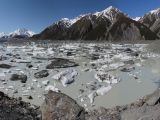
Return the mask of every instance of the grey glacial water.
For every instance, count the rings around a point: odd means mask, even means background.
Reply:
[[[110,48],[106,42],[106,44],[88,43],[75,43],[55,44],[51,43],[50,45],[52,49],[45,47],[46,48],[36,46],[43,46],[41,45],[32,44],[31,46],[15,45],[11,45],[1,48],[1,55],[6,56],[9,58],[8,60],[0,61],[1,65],[2,63],[9,64],[15,66],[8,70],[4,69],[0,69],[1,74],[7,71],[5,75],[5,81],[0,81],[0,90],[12,96],[17,97],[21,97],[25,100],[33,104],[40,105],[44,100],[44,94],[48,91],[45,91],[46,86],[42,84],[42,81],[49,80],[49,85],[53,85],[57,88],[62,92],[68,95],[77,101],[81,105],[87,109],[91,109],[96,108],[101,106],[106,107],[112,107],[118,105],[122,105],[131,103],[145,95],[153,92],[160,85],[159,82],[160,73],[159,66],[160,68],[159,56],[153,54],[149,55],[141,49],[146,45],[140,44],[135,45],[131,44],[124,44],[126,45],[115,44]],[[77,67],[69,68],[65,68],[55,69],[49,70],[49,76],[42,78],[38,79],[34,78],[34,73],[46,69],[46,65],[48,65],[52,60],[39,60],[32,57],[36,57],[37,56],[43,58],[52,57],[56,57],[69,59],[78,63],[80,65]],[[100,95],[96,96],[93,103],[91,105],[88,95],[94,91],[108,84],[96,81],[95,74],[100,71],[107,72],[121,80],[116,85],[112,85],[112,89],[108,91],[105,95]],[[60,81],[55,81],[52,77],[62,71],[66,70],[68,69],[73,69],[77,70],[78,74],[75,78],[73,83],[70,84],[65,88]],[[10,76],[14,73],[18,73],[22,72],[28,76],[27,83],[23,84],[19,81],[10,81]],[[19,54],[22,60],[31,61],[31,63],[34,67],[38,66],[38,70],[26,68],[26,63],[18,63],[18,59],[13,56],[7,56],[6,53]],[[139,57],[134,57],[129,53],[123,52],[127,48],[131,48],[135,52],[139,51]],[[130,65],[123,64],[125,65],[118,67],[119,62],[123,62],[128,60],[132,60],[136,63]],[[135,69],[129,72],[122,72],[121,69],[123,68],[127,68],[134,67]],[[103,67],[107,64],[113,64],[114,69],[108,71],[109,68]],[[98,60],[102,58],[101,62],[90,58],[91,56],[95,56],[96,54],[99,56]],[[66,56],[69,52],[74,53],[70,56]],[[96,82],[96,88],[90,90],[90,87],[94,87]],[[33,100],[28,99],[27,96],[32,96]],[[9,62],[14,59],[17,62]],[[95,65],[95,69],[92,65],[93,61]],[[110,61],[110,63],[106,63],[106,61]],[[34,55],[28,55],[32,53]],[[116,65],[113,63],[117,63]],[[109,55],[110,57],[106,56]]]

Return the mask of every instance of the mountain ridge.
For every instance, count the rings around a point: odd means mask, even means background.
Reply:
[[[39,34],[33,35],[32,39],[42,39],[47,40],[45,39],[58,40],[120,40],[124,39],[129,40],[141,39],[146,40],[152,40],[159,39],[158,34],[144,23],[142,21],[141,23],[142,17],[139,17],[135,19],[133,18],[128,17],[128,15],[124,13],[120,10],[112,6],[111,6],[99,12],[91,13],[90,13],[78,16],[73,19],[63,18],[60,20],[51,25],[46,28],[41,32]],[[152,11],[153,14],[156,11]]]

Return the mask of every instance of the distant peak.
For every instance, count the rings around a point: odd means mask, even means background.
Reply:
[[[25,28],[19,28],[13,32],[12,32],[8,34],[12,36],[19,35],[25,35],[29,37],[33,36],[35,33]]]
[[[101,12],[107,12],[108,13],[112,11],[121,12],[118,8],[111,6],[108,7],[104,10]]]
[[[119,9],[112,6],[107,7],[104,11],[103,9],[103,11],[94,13],[94,15],[96,15],[98,17],[102,16],[107,18],[111,21],[115,21],[114,20],[118,14],[123,14]]]

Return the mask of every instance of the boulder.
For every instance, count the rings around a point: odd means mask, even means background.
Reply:
[[[34,66],[30,63],[29,63],[25,65],[27,66],[25,67],[31,68]]]
[[[45,100],[41,107],[42,115],[42,120],[85,120],[85,112],[83,108],[77,104],[75,100],[74,100],[68,96],[62,93],[58,93],[53,91],[49,91],[47,95],[45,96]]]
[[[49,75],[48,70],[43,70],[41,71],[40,71],[34,74],[34,77],[37,78],[43,78],[48,76]]]
[[[59,58],[55,58],[51,63],[46,66],[46,69],[52,69],[59,68],[63,68],[74,67],[78,66],[78,64],[74,62],[67,59]]]
[[[7,64],[0,64],[0,68],[10,69],[12,66]]]
[[[26,83],[27,79],[27,75],[21,74],[12,74],[11,78],[9,79],[12,81],[16,81],[21,80],[22,83]]]

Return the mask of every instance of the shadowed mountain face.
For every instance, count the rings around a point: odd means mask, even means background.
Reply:
[[[159,9],[153,10],[143,16],[139,21],[148,27],[160,37],[160,7]]]
[[[151,40],[158,39],[158,36],[152,31],[147,27],[141,23],[133,20],[129,18],[129,17],[119,10],[118,9],[111,6],[104,10],[100,12],[98,12],[91,14],[82,15],[74,19],[68,20],[70,19],[65,18],[59,21],[48,27],[39,34],[33,36],[32,38],[35,39],[40,39],[65,40],[142,40],[140,39],[147,40]]]

